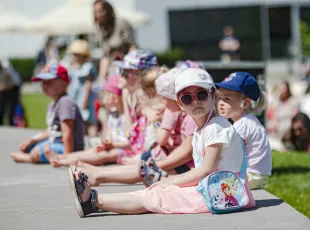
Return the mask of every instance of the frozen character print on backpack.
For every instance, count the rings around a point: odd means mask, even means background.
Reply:
[[[233,195],[232,196],[232,192],[229,185],[225,183],[222,183],[221,185],[223,193],[225,194],[225,207],[232,207],[239,206],[237,201]]]
[[[213,198],[213,200],[214,204],[218,207],[224,207],[225,205],[225,196],[223,192],[221,191],[223,190],[218,189],[217,192]]]

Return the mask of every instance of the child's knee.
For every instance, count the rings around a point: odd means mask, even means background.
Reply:
[[[34,148],[30,153],[31,159],[33,163],[40,163],[40,152],[38,148]]]
[[[264,189],[266,186],[268,182],[269,178],[269,176],[267,175],[258,174],[254,173],[250,173],[248,172],[247,174],[248,180],[251,190],[262,189]]]

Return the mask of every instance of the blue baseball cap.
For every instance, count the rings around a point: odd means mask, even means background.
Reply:
[[[234,91],[240,92],[249,97],[251,100],[256,101],[259,99],[260,95],[260,89],[255,78],[249,73],[245,72],[236,72],[231,74],[220,83],[215,84],[218,88],[222,88]]]

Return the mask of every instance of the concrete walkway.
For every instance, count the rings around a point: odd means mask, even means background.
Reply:
[[[68,186],[65,169],[55,169],[48,165],[37,165],[15,164],[9,157],[9,153],[16,150],[21,141],[34,133],[34,131],[28,130],[16,130],[5,128],[0,128],[0,145],[1,149],[0,160],[0,230],[9,230],[22,229],[26,230],[45,229],[71,229],[75,230],[82,229],[146,229],[150,230],[167,229],[210,229],[214,230],[219,229],[241,229],[245,230],[254,229],[310,229],[310,220],[298,212],[287,204],[276,197],[264,191],[255,191],[254,194],[257,204],[257,208],[243,212],[221,215],[204,214],[196,215],[159,215],[155,214],[139,215],[120,215],[112,213],[100,213],[92,217],[80,219],[76,213],[74,201]],[[143,185],[124,185],[110,184],[99,187],[98,190],[105,193],[133,191],[139,189],[143,189]]]

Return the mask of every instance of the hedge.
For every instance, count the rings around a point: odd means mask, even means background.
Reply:
[[[33,58],[11,58],[10,61],[13,66],[20,74],[23,82],[31,81],[30,80],[33,74],[35,59]]]
[[[155,53],[157,57],[159,65],[166,65],[171,68],[174,67],[177,61],[185,59],[184,58],[184,53],[182,49],[174,48],[176,49],[169,50],[165,52],[161,53]]]

